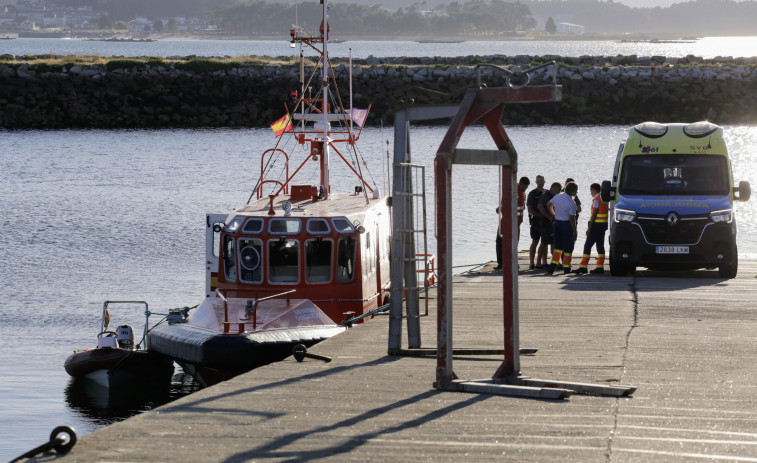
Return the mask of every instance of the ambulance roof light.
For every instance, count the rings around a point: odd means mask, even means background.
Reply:
[[[683,127],[683,130],[686,135],[693,138],[700,138],[705,137],[711,134],[720,128],[719,126],[708,121],[702,121],[694,123],[688,124]]]
[[[645,137],[650,138],[658,138],[663,136],[667,133],[668,127],[663,124],[655,122],[644,122],[633,127],[638,133]]]

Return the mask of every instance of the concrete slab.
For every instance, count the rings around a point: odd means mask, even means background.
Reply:
[[[387,355],[388,316],[380,316],[310,350],[333,358],[331,364],[308,359],[301,363],[291,359],[259,369],[82,437],[64,461],[92,462],[215,461],[508,461],[643,462],[708,460],[757,461],[757,384],[753,382],[757,346],[752,337],[757,328],[756,292],[757,262],[741,262],[738,279],[720,280],[715,272],[690,272],[673,275],[641,272],[619,279],[606,275],[549,275],[525,270],[519,277],[521,347],[539,348],[537,354],[521,356],[522,373],[533,377],[607,384],[634,384],[639,390],[630,398],[573,395],[565,401],[536,400],[434,390],[435,357],[395,357]],[[485,271],[457,277],[454,286],[454,347],[502,348],[501,273]],[[454,370],[461,379],[490,378],[502,360],[496,356],[455,356]],[[421,319],[423,347],[436,347],[435,303],[432,299],[431,315]]]

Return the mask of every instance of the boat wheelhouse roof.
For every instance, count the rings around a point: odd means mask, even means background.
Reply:
[[[233,214],[254,217],[285,217],[281,205],[288,200],[291,204],[290,217],[300,218],[319,217],[346,217],[352,220],[361,219],[367,211],[387,200],[386,196],[376,199],[368,197],[367,201],[364,194],[348,194],[332,193],[328,200],[319,200],[313,201],[312,199],[293,201],[286,196],[278,196],[274,198],[273,205],[275,215],[268,215],[270,208],[270,200],[266,198],[252,202],[234,210]]]

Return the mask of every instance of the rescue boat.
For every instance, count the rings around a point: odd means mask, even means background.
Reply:
[[[139,349],[140,345],[134,343],[134,329],[129,325],[119,325],[116,331],[108,331],[110,318],[108,306],[117,303],[144,304],[146,313],[149,318],[147,303],[143,301],[106,301],[104,304],[96,348],[87,348],[75,350],[64,362],[64,367],[68,374],[74,378],[87,379],[105,387],[112,387],[126,385],[136,382],[169,382],[174,371],[173,362],[170,358],[145,350]]]
[[[284,116],[271,126],[275,133],[275,146],[260,153],[260,174],[246,202],[229,213],[206,215],[206,265],[205,299],[194,308],[174,311],[168,323],[158,325],[147,333],[148,350],[171,357],[202,384],[211,384],[268,363],[275,362],[344,331],[343,323],[362,322],[361,316],[389,302],[390,201],[353,166],[364,164],[356,147],[369,109],[344,108],[342,101],[352,101],[351,95],[339,95],[329,61],[327,4],[324,0],[320,35],[312,36],[304,29],[295,28],[290,31],[292,47],[301,46],[299,89],[292,89],[293,105]],[[330,164],[332,157],[345,163],[355,180],[348,192],[331,191]],[[314,50],[316,65],[306,65],[304,49]],[[318,178],[318,184],[303,183],[301,177]]]

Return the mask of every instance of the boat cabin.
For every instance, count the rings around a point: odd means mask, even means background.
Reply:
[[[229,215],[208,214],[207,244],[208,264],[206,283],[206,297],[215,297],[216,290],[228,298],[261,298],[296,289],[292,297],[310,299],[337,323],[375,308],[388,302],[389,288],[389,251],[391,239],[390,213],[387,198],[373,199],[359,193],[331,195],[328,200],[319,200],[316,195],[303,196],[294,192],[308,189],[293,187],[293,195],[257,200],[235,210]]]

